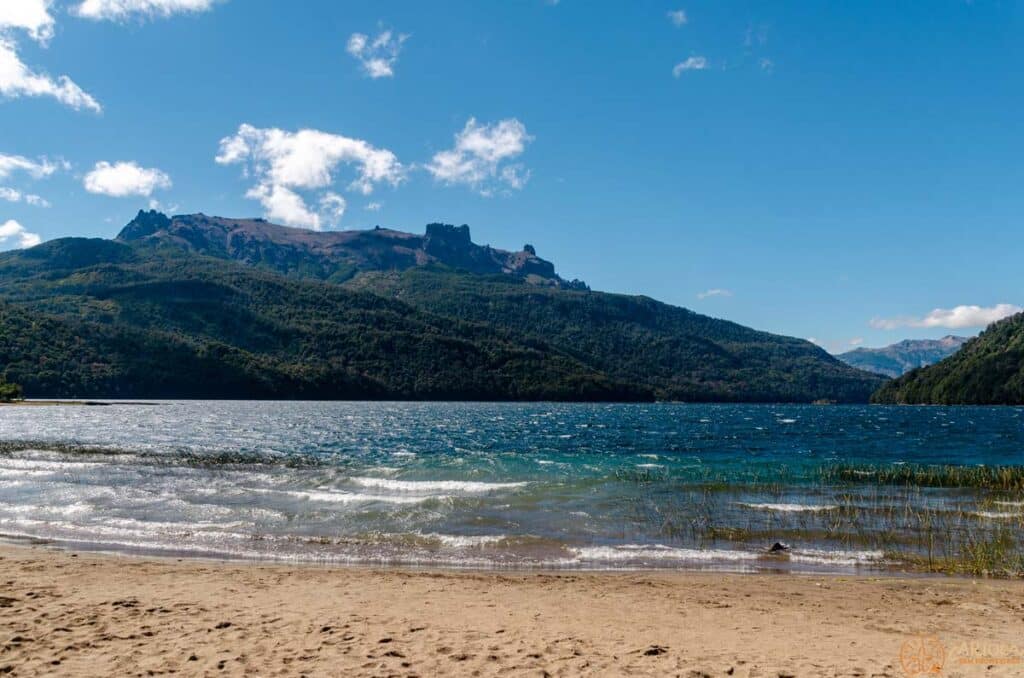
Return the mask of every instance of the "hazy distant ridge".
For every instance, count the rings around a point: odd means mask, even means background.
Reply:
[[[856,368],[895,378],[915,369],[936,363],[957,352],[969,338],[950,335],[936,340],[905,340],[883,348],[860,348],[838,355],[839,359]]]

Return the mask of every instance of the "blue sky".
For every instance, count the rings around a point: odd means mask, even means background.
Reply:
[[[476,241],[515,250],[528,241],[566,277],[580,277],[597,289],[642,294],[770,331],[814,339],[830,350],[888,344],[903,338],[976,333],[978,325],[1023,306],[1024,180],[1024,12],[1020,3],[996,0],[907,2],[604,2],[524,0],[513,2],[364,2],[254,0],[6,0],[0,6],[0,249],[63,236],[113,237],[140,207],[234,216],[266,215],[277,221],[323,228],[362,228],[379,224],[417,232],[430,220],[470,224]]]

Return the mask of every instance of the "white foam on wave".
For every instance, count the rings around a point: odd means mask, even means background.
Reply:
[[[754,509],[781,512],[814,512],[829,511],[838,509],[839,505],[814,505],[790,503],[760,503],[738,502],[738,505]]]
[[[664,468],[664,466],[660,464],[650,463],[643,463],[641,464],[636,464],[637,468],[649,469],[653,469]]]
[[[657,544],[650,545],[628,544],[628,545],[581,547],[570,549],[580,562],[618,562],[629,561],[672,560],[684,562],[729,562],[758,560],[762,554],[746,551],[719,549],[676,548]]]
[[[448,499],[449,495],[401,496],[357,493],[353,492],[338,491],[322,488],[314,490],[282,490],[258,488],[248,488],[249,491],[267,494],[276,494],[313,502],[337,504],[376,503],[411,504],[434,500],[441,500]]]
[[[800,562],[827,565],[857,565],[880,564],[884,558],[884,553],[880,551],[853,551],[810,549],[803,549],[789,553],[789,561],[794,562]]]
[[[434,533],[422,534],[423,537],[436,540],[445,546],[455,548],[478,548],[494,544],[508,539],[506,535],[480,535],[476,536],[454,535],[450,535]]]
[[[994,503],[999,505],[1006,506],[1011,506],[1024,507],[1024,501],[1008,501],[1004,500],[1002,501],[995,501]]]
[[[39,515],[43,514],[50,515],[54,514],[59,515],[66,516],[88,512],[92,510],[91,505],[81,502],[75,502],[58,505],[14,504],[0,502],[0,512],[4,513],[20,515]]]
[[[362,487],[378,488],[394,492],[412,493],[419,492],[448,492],[483,493],[498,490],[518,488],[528,484],[525,482],[491,482],[469,481],[411,481],[372,477],[351,477],[349,481]]]

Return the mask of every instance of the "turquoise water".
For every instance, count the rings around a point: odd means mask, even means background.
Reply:
[[[41,539],[76,547],[124,551],[348,563],[383,563],[456,567],[785,569],[840,571],[892,568],[884,544],[916,544],[914,514],[925,509],[971,533],[1024,528],[1024,498],[953,489],[929,490],[823,481],[822,469],[838,463],[875,464],[1021,465],[1024,461],[1024,408],[915,408],[742,405],[631,405],[190,401],[137,406],[0,408],[0,532],[8,537]],[[765,553],[773,541],[786,541],[792,550],[779,556]]]

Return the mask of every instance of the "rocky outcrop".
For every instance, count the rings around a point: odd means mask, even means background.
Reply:
[[[582,280],[567,281],[558,276],[552,263],[537,256],[534,248],[528,244],[522,251],[512,252],[473,243],[468,225],[428,224],[423,236],[379,227],[367,230],[317,232],[272,224],[262,219],[233,219],[196,214],[170,217],[155,211],[141,211],[118,235],[118,241],[176,245],[205,255],[235,260],[294,276],[341,282],[363,271],[399,271],[420,266],[436,265],[480,275],[509,275],[536,285],[575,289],[587,289]]]

